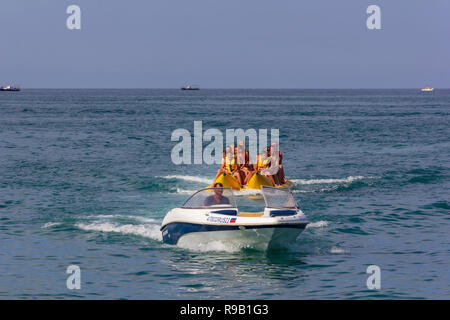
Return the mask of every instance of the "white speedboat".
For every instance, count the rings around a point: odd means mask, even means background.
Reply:
[[[434,91],[434,88],[429,86],[427,86],[423,88],[420,90],[423,92],[430,92]]]
[[[305,228],[308,223],[306,216],[298,207],[289,188],[280,188],[261,186],[265,204],[263,210],[256,212],[242,212],[236,204],[232,188],[219,187],[201,189],[194,194],[179,208],[175,208],[168,212],[162,223],[161,230],[164,243],[181,245],[204,244],[214,241],[219,241],[241,247],[249,247],[264,250],[268,249],[285,247],[294,241]],[[244,209],[250,207],[244,204]]]

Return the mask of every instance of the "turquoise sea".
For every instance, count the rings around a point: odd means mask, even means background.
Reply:
[[[449,299],[450,293],[450,89],[424,93],[419,90],[211,90],[190,91],[170,90],[24,90],[20,92],[0,92],[0,299],[387,299]],[[162,243],[159,227],[168,210],[181,205],[192,192],[210,183],[218,165],[173,165],[170,155],[172,149],[171,132],[181,127],[193,132],[194,121],[202,121],[204,129],[279,129],[281,150],[287,178],[295,182],[294,196],[311,223],[289,249],[268,252],[236,247],[217,242],[202,246],[178,247]],[[81,290],[69,290],[66,286],[68,265],[78,265],[81,270]],[[378,265],[381,271],[381,290],[369,290],[366,285],[369,265]]]

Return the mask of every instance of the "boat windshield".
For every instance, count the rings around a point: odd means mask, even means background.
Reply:
[[[231,188],[218,187],[216,188],[206,188],[198,191],[193,195],[183,204],[182,208],[236,208],[235,200]]]
[[[296,202],[295,201],[289,188],[280,188],[264,186],[261,186],[261,188],[265,202],[266,208],[288,208],[292,209],[297,208]]]

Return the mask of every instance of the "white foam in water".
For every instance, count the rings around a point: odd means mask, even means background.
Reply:
[[[340,254],[347,253],[347,251],[341,248],[334,246],[330,249],[330,253],[336,254]]]
[[[356,176],[350,176],[345,178],[329,179],[293,179],[291,180],[294,184],[301,185],[330,184],[341,183],[350,183],[354,181],[372,177]],[[207,186],[212,182],[212,178],[200,177],[201,176],[178,175],[169,175],[161,177],[167,179],[176,179],[188,181],[192,182],[203,183]],[[257,195],[261,193],[260,190],[245,189],[237,191],[235,189],[233,192],[235,196],[244,196]],[[197,189],[188,189],[176,188],[176,193],[190,195],[199,190]],[[315,191],[307,190],[292,190],[293,193],[309,193]]]
[[[201,183],[205,183],[207,185],[209,185],[211,182],[213,178],[209,178],[196,176],[182,175],[166,175],[168,176],[164,176],[161,178],[170,179],[176,179],[195,182]]]
[[[347,183],[366,178],[370,178],[372,177],[356,176],[350,176],[345,178],[329,179],[292,179],[290,180],[296,184],[306,185],[315,184],[321,184],[342,183]],[[211,184],[212,178],[200,177],[201,176],[178,175],[168,175],[166,176],[162,176],[162,178],[169,179],[176,179],[195,182],[204,183],[207,185]]]
[[[124,234],[128,234],[137,235],[156,240],[162,241],[162,236],[159,225],[153,224],[132,225],[130,224],[123,225],[119,225],[115,223],[105,222],[98,222],[90,224],[79,223],[75,226],[86,231],[114,232]]]
[[[197,189],[185,189],[177,188],[176,191],[176,193],[182,194],[186,194],[191,195],[195,193],[195,192],[199,190]]]
[[[213,241],[206,243],[186,243],[179,245],[178,246],[184,249],[197,252],[227,252],[232,253],[237,252],[241,250],[241,247],[234,245],[230,243],[226,243],[218,240],[217,241]]]
[[[158,221],[156,219],[148,218],[140,216],[129,216],[129,217],[141,222],[148,223],[158,223]]]
[[[305,227],[307,228],[319,228],[324,227],[329,225],[329,222],[327,221],[317,221],[319,222],[314,222],[310,223]]]
[[[295,193],[312,193],[315,191],[307,190],[293,190],[290,192]]]
[[[114,215],[93,215],[87,216],[87,218],[106,219],[124,218],[129,219],[135,220],[146,223],[153,223],[158,222],[157,220],[150,218],[148,218],[143,216],[125,215],[118,214]]]
[[[46,229],[44,228],[49,228],[55,226],[63,224],[59,222],[47,222],[49,223],[45,223],[41,228]]]
[[[343,183],[349,183],[354,181],[363,179],[369,177],[359,176],[349,176],[349,177],[338,179],[312,179],[308,180],[304,179],[295,179],[291,180],[296,184],[305,185],[318,184],[322,184]]]

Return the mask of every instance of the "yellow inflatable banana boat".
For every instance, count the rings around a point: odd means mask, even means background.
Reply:
[[[218,177],[213,183],[222,183],[223,187],[230,187],[234,190],[238,190],[253,189],[260,190],[261,186],[273,186],[271,182],[267,177],[262,175],[256,172],[250,179],[247,185],[242,187],[239,184],[236,178],[230,174],[223,174]],[[275,186],[281,188],[285,187],[289,187],[293,185],[293,182],[288,180],[288,182],[279,186]]]

